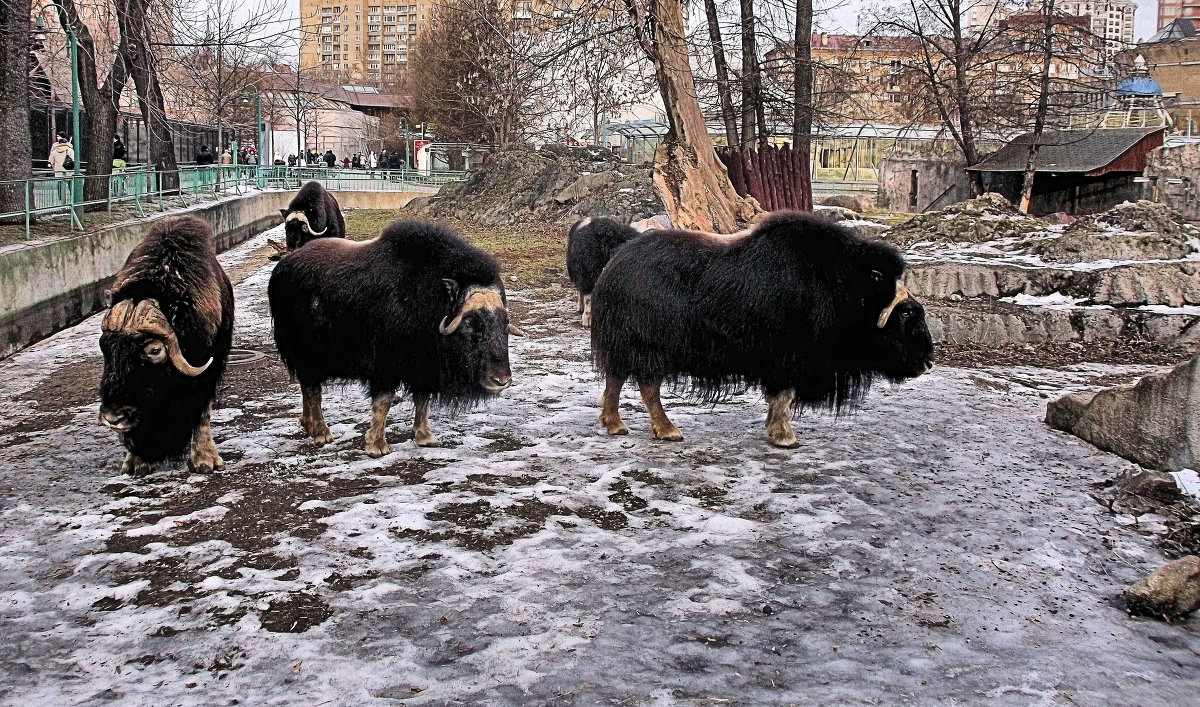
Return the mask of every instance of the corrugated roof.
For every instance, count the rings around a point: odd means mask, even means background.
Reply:
[[[1104,167],[1118,158],[1146,136],[1164,130],[1160,128],[1148,128],[1099,129],[1086,131],[1066,131],[1048,130],[1043,132],[1035,162],[1035,170],[1045,172],[1073,172],[1087,173]],[[1024,171],[1028,157],[1028,150],[1033,138],[1033,133],[1027,133],[1017,137],[969,169],[973,171],[990,171],[1001,172]]]

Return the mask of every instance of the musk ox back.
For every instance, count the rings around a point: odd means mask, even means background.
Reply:
[[[331,440],[320,406],[321,386],[325,381],[354,381],[364,383],[372,397],[372,419],[366,438],[366,451],[374,457],[388,452],[383,430],[394,393],[400,387],[412,393],[416,409],[413,433],[417,445],[437,444],[427,424],[428,402],[435,398],[452,406],[467,405],[506,389],[511,379],[508,358],[509,321],[505,307],[505,293],[496,261],[449,230],[430,223],[408,220],[393,222],[374,240],[359,243],[336,239],[320,239],[285,257],[274,270],[268,288],[276,344],[286,366],[301,385],[303,400],[302,426],[320,445]]]
[[[611,435],[627,431],[617,412],[620,386],[632,376],[642,389],[656,439],[681,439],[679,431],[668,420],[657,397],[661,381],[687,384],[704,399],[716,400],[736,386],[761,386],[768,400],[768,439],[779,446],[797,446],[789,421],[793,409],[819,406],[842,411],[860,401],[876,376],[898,381],[919,375],[932,368],[932,344],[921,305],[909,297],[902,281],[905,263],[899,251],[884,242],[865,239],[846,229],[795,212],[770,216],[751,231],[727,237],[667,230],[648,234],[621,248],[603,271],[594,291],[593,357],[607,379],[601,419]]]
[[[603,269],[617,249],[639,234],[635,229],[608,218],[589,218],[576,222],[569,231],[567,242],[567,255],[566,259],[568,276],[579,293],[578,312],[582,313],[582,324],[586,327],[591,325],[591,300],[593,289]]]
[[[287,208],[281,210],[285,224],[286,251],[291,251],[316,238],[344,238],[346,234],[345,222],[336,199],[319,182],[311,181],[302,186]]]
[[[208,429],[210,408],[231,347],[234,312],[233,290],[230,281],[217,260],[210,225],[196,217],[185,216],[164,219],[155,224],[143,241],[134,248],[110,289],[111,307],[103,320],[100,346],[104,356],[99,422],[120,433],[128,452],[122,469],[126,472],[144,472],[149,463],[188,452],[191,468],[206,471],[223,466]]]

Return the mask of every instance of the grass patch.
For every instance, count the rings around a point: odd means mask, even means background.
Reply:
[[[497,258],[507,287],[543,287],[553,283],[568,284],[565,267],[566,227],[550,224],[499,226],[485,226],[453,218],[442,218],[437,221],[453,229],[473,244]],[[345,211],[348,238],[362,240],[376,237],[386,225],[397,219],[412,216],[403,209],[357,209]]]

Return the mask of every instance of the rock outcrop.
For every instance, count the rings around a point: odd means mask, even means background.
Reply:
[[[945,243],[979,243],[1009,237],[1023,237],[1031,233],[1044,231],[1050,226],[1045,221],[1023,214],[1001,195],[988,192],[976,198],[956,203],[942,210],[919,214],[905,222],[894,227],[885,235],[888,240],[902,246],[922,241]]]
[[[1200,557],[1190,555],[1167,564],[1132,586],[1125,593],[1128,610],[1133,614],[1173,620],[1200,608]]]
[[[1100,448],[1117,454],[1150,469],[1173,470],[1196,467],[1200,462],[1200,355],[1166,373],[1146,376],[1133,385],[1113,387],[1093,393],[1071,393],[1048,404],[1045,421],[1052,427],[1074,434]]]

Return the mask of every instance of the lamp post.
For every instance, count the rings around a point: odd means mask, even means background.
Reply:
[[[258,156],[258,161],[257,178],[256,182],[259,189],[264,187],[263,169],[264,150],[262,134],[261,98],[256,85],[250,84],[243,90],[242,99],[243,104],[249,104],[249,94],[247,89],[253,88],[256,116],[256,140]]]
[[[69,22],[65,23],[65,31],[68,36],[69,44],[69,57],[71,73],[72,101],[72,119],[73,141],[72,148],[76,153],[74,164],[71,191],[71,212],[72,218],[76,225],[82,228],[76,209],[78,180],[80,172],[81,155],[80,150],[79,93],[77,55],[77,36],[72,24]],[[40,12],[35,22],[35,38],[45,39],[45,22]],[[48,2],[45,7],[53,7],[58,9],[64,16],[68,16],[66,8],[56,2]]]
[[[400,120],[404,129],[405,139],[404,146],[405,144],[403,167],[402,176],[402,180],[407,180],[407,174],[409,161],[411,158],[411,154],[409,142],[409,125],[406,117],[401,115]]]

